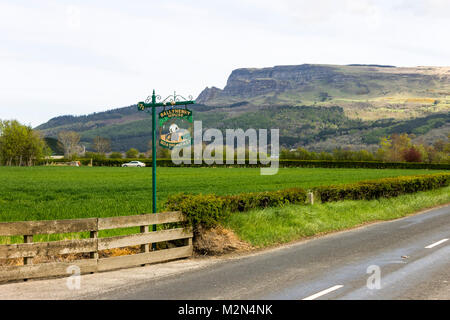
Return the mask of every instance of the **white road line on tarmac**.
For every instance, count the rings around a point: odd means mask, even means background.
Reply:
[[[327,294],[331,292],[339,289],[343,287],[343,285],[336,285],[332,287],[325,290],[319,292],[313,295],[307,297],[301,300],[313,300],[317,298]]]
[[[443,239],[427,246],[424,248],[430,249],[443,243],[449,240],[448,238],[444,239]]]

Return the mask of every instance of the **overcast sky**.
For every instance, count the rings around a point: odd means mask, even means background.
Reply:
[[[136,1],[92,0],[88,1],[0,0],[0,119],[17,119],[25,124],[38,125],[56,116],[68,114],[80,115],[130,105],[146,98],[153,88],[164,97],[176,90],[178,94],[196,96],[207,86],[224,87],[227,78],[233,69],[244,67],[264,67],[310,63],[335,64],[370,63],[409,66],[425,65],[450,66],[450,0],[274,0]]]

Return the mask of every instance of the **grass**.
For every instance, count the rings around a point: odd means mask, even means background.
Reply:
[[[284,243],[319,234],[348,229],[372,221],[396,219],[423,209],[443,204],[450,203],[450,186],[439,189],[400,196],[395,198],[384,198],[375,200],[345,201],[311,205],[307,206],[291,205],[275,208],[269,208],[262,210],[256,210],[245,213],[234,213],[227,222],[225,227],[232,229],[240,238],[256,247],[262,247]]]
[[[44,220],[131,215],[151,212],[152,205],[151,194],[151,168],[71,167],[0,167],[0,221]],[[354,182],[359,180],[438,172],[433,170],[367,169],[289,168],[281,168],[276,176],[261,176],[259,169],[243,168],[158,168],[158,209],[163,211],[163,203],[169,194],[182,192],[199,193],[234,194],[238,193],[281,189],[295,186],[306,188],[322,185]]]

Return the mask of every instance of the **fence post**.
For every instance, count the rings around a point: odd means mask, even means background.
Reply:
[[[98,245],[97,243],[96,250],[96,251],[90,253],[90,258],[93,259],[98,259],[99,255],[98,254]],[[90,238],[97,239],[98,239],[98,231],[90,231]]]
[[[146,243],[148,244],[145,244],[141,245],[141,252],[143,253],[147,253],[149,252],[150,244]],[[140,226],[140,232],[143,233],[148,233],[149,231],[149,226],[147,225],[145,226]],[[143,264],[140,266],[144,266],[147,264]]]
[[[185,240],[184,242],[185,246],[193,246],[193,239],[194,238],[190,237],[186,239]],[[192,233],[193,229],[192,231],[192,226],[190,226],[189,229]]]
[[[33,241],[33,235],[24,235],[24,243],[32,243]],[[24,257],[23,260],[24,265],[28,265],[32,264],[32,257]]]
[[[141,245],[141,252],[144,253],[149,252],[149,244],[145,244]],[[148,225],[146,226],[141,226],[140,228],[140,232],[143,233],[148,233],[149,231],[149,227]]]
[[[313,192],[308,192],[307,196],[308,196],[307,202],[312,205],[314,204],[314,196]]]

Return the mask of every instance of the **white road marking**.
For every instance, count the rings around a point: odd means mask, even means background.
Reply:
[[[425,248],[429,249],[439,245],[449,240],[448,238],[444,239],[443,239],[432,244],[425,247]]]
[[[343,285],[336,285],[332,287],[325,290],[319,292],[313,295],[307,297],[301,300],[313,300],[317,298],[327,294],[331,292],[339,289],[343,287]]]

